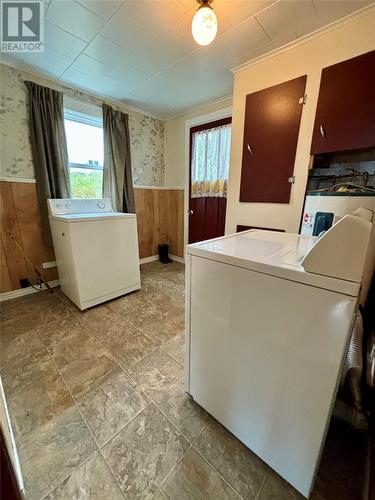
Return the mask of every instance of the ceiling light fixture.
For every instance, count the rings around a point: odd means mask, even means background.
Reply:
[[[217,18],[210,4],[214,1],[212,0],[196,0],[200,5],[193,18],[192,23],[192,34],[195,41],[200,45],[207,45],[211,43],[214,39],[217,33]]]

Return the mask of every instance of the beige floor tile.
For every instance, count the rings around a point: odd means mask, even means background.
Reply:
[[[57,374],[56,368],[46,350],[44,350],[35,354],[28,358],[27,353],[24,357],[20,357],[16,362],[7,364],[2,369],[1,375],[5,393],[7,397],[15,393],[20,390],[23,390],[47,375]]]
[[[69,409],[45,424],[24,435],[18,443],[18,447],[25,486],[27,500],[38,500],[58,486],[62,481],[76,470],[82,462],[88,458],[95,450],[95,445],[77,409],[74,407]]]
[[[24,389],[9,397],[7,401],[12,423],[13,429],[17,437],[22,436],[51,420],[73,405],[74,403],[61,378],[57,372],[46,376],[31,384]]]
[[[170,356],[182,365],[184,365],[185,359],[185,339],[184,330],[178,334],[165,343],[159,347],[164,351]]]
[[[103,453],[127,499],[146,499],[150,493],[154,492],[167,475],[171,471],[188,448],[188,443],[182,435],[175,429],[155,406],[151,405],[147,408],[133,420],[102,449]]]
[[[193,441],[197,435],[201,432],[207,422],[207,414],[204,409],[197,404],[190,396],[185,393],[183,380],[181,378],[179,381],[155,400],[155,404],[167,417],[182,433],[189,441]]]
[[[38,336],[35,330],[31,330],[9,338],[1,338],[0,347],[1,345],[0,360],[0,366],[3,366],[9,363],[17,363],[22,358],[31,358],[36,355],[41,354],[46,351],[42,342]]]
[[[71,313],[68,307],[57,298],[55,303],[44,306],[44,305],[38,308],[30,308],[28,312],[33,323],[36,328],[41,330],[44,328],[48,329],[48,325],[52,325],[64,320],[70,317]]]
[[[162,351],[159,349],[156,350],[131,367],[127,370],[130,376],[135,380],[138,385],[151,399],[155,399],[159,395],[167,389],[182,376],[183,372],[182,366]]]
[[[86,422],[90,428],[99,445],[103,445],[126,425],[139,413],[146,407],[149,401],[130,379],[123,372],[109,382],[104,384],[99,388],[87,394],[78,400],[78,405]]]
[[[135,310],[140,312],[146,310],[149,306],[153,304],[153,300],[157,300],[158,296],[158,291],[152,287],[145,285],[139,290],[133,292],[116,299],[108,303],[108,307],[114,311],[123,315],[132,314]]]
[[[174,500],[225,500],[238,499],[238,496],[199,454],[196,450],[190,448],[174,470],[168,477],[166,481],[162,486],[159,498]]]
[[[57,319],[47,323],[36,324],[36,329],[43,340],[55,337],[62,337],[70,331],[79,327],[83,327],[82,323],[78,319],[74,314],[68,311],[66,315],[65,314]]]
[[[60,302],[59,296],[55,293],[51,293],[48,291],[39,291],[38,293],[34,293],[21,298],[23,304],[27,310],[36,310],[40,308],[47,307],[45,306],[56,304]]]
[[[0,323],[8,320],[15,319],[28,313],[27,312],[22,301],[19,299],[15,299],[6,301],[0,303]]]
[[[117,364],[105,353],[90,355],[74,361],[68,365],[61,369],[61,373],[68,387],[75,398],[79,398],[85,394],[98,388],[105,383],[108,382],[118,375],[121,371]]]
[[[303,500],[303,496],[283,479],[279,475],[272,471],[270,471],[267,475],[264,485],[259,496],[259,500],[272,500],[276,499],[281,500]]]
[[[0,338],[5,342],[12,339],[17,336],[34,330],[33,324],[31,323],[29,315],[26,313],[1,322],[0,327]]]
[[[159,346],[167,342],[184,330],[184,312],[182,308],[169,308],[166,312],[160,309],[154,307],[149,309],[144,315],[133,314],[128,317],[128,321],[148,336],[149,336],[152,341]]]
[[[119,487],[115,481],[104,460],[98,452],[94,452],[94,454],[48,495],[43,500],[119,500],[124,498]]]
[[[104,329],[101,333],[100,341],[105,348],[109,351],[116,360],[125,370],[137,362],[156,349],[157,346],[145,335],[124,320],[120,320],[122,321]]]
[[[207,426],[194,443],[194,446],[203,456],[220,474],[232,487],[238,493],[245,498],[255,498],[261,487],[268,469],[265,463],[261,460],[243,444],[221,425],[211,417]]]
[[[44,340],[53,359],[60,370],[64,369],[73,363],[79,361],[83,358],[89,356],[96,356],[104,353],[104,349],[95,337],[86,329],[81,325],[79,325],[67,334],[61,336],[57,335],[52,335]]]

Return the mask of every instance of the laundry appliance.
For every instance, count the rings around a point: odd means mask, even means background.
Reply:
[[[332,411],[358,301],[362,274],[371,229],[372,211],[361,209],[354,215],[345,215],[320,238],[295,234],[258,230],[252,230],[186,246],[186,391],[203,407],[272,468],[307,498],[311,493]]]
[[[65,295],[82,310],[141,288],[139,262],[137,226],[136,214],[114,212],[109,199],[48,199],[50,223],[61,289]]]
[[[350,188],[343,191],[314,191],[310,192],[306,195],[305,202],[301,224],[300,233],[304,235],[312,235],[317,236],[328,229],[345,215],[351,213],[360,207],[366,208],[375,212],[375,190],[364,188],[357,188],[351,189]],[[364,273],[360,298],[360,303],[364,306],[367,300],[368,293],[374,273],[375,265],[375,223],[374,221],[371,233],[366,260],[365,259]]]
[[[360,207],[366,208],[375,211],[375,190],[362,191],[364,192],[352,191],[315,191],[307,193],[301,223],[300,233],[304,235],[312,235],[317,236],[323,231],[328,229],[343,216],[351,213]]]

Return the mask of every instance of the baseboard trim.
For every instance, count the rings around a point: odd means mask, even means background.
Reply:
[[[4,292],[0,294],[0,302],[1,302],[17,298],[31,294],[36,293],[42,290],[46,290],[45,284],[41,289],[36,289],[32,287],[23,288],[7,292]],[[52,288],[59,286],[59,280],[48,281],[49,286]]]
[[[140,264],[144,264],[158,260],[158,255],[155,255],[151,256],[143,258],[140,259]]]
[[[170,258],[175,261],[183,264],[185,263],[184,258],[170,254]]]
[[[154,256],[147,257],[140,259],[140,264],[144,264],[155,261],[159,259],[159,256],[157,255],[152,255]],[[184,263],[184,259],[181,257],[170,254],[169,256],[172,260],[180,263]]]

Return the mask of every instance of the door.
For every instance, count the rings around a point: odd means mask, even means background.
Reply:
[[[375,147],[375,50],[360,56],[323,69],[316,114],[311,150],[312,155],[329,152]]]
[[[226,195],[230,155],[231,123],[231,117],[198,126],[190,129],[190,164],[189,195],[189,243],[206,240],[224,235],[225,229],[226,201]]]
[[[302,76],[293,80],[247,95],[246,102],[242,165],[240,193],[240,202],[289,203],[294,164],[306,82],[306,76]]]

